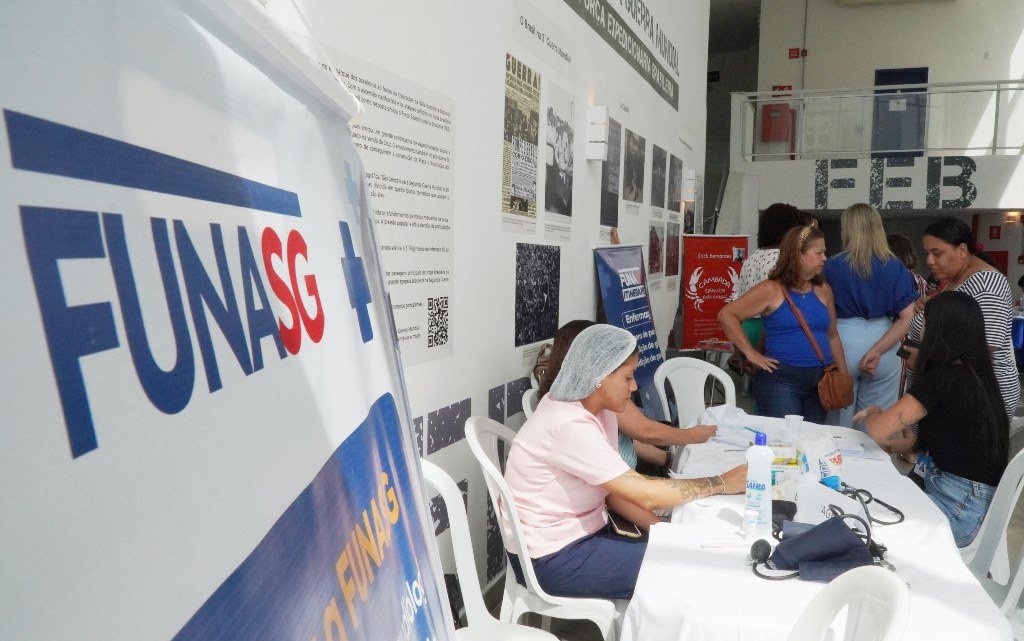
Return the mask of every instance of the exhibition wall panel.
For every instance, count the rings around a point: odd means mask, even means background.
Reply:
[[[696,199],[685,191],[704,170],[708,0],[624,2],[620,0],[536,0],[353,3],[306,0],[298,3],[317,41],[304,45],[326,65],[337,69],[367,111],[351,128],[370,181],[408,385],[411,409],[422,452],[468,486],[469,511],[481,575],[492,580],[503,566],[496,531],[489,528],[485,488],[463,441],[463,425],[469,415],[486,415],[515,426],[522,422],[521,402],[536,349],[562,324],[576,318],[594,319],[597,305],[593,248],[610,243],[612,221],[623,243],[640,243],[663,254],[652,261],[651,298],[660,346],[665,347],[679,296],[678,267],[664,266],[667,239],[678,241],[682,202]],[[601,135],[615,155],[605,162],[586,159],[589,106],[606,106],[609,120]],[[285,0],[275,0],[267,8],[284,27],[301,32],[302,20]]]

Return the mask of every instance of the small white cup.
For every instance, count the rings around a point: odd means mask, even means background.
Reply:
[[[786,428],[794,437],[800,435],[802,431],[803,420],[803,416],[799,415],[785,415],[784,419]]]

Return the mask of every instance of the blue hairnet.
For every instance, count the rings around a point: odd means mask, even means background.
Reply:
[[[605,324],[596,324],[580,332],[573,341],[561,365],[559,372],[552,385],[549,394],[553,399],[563,401],[574,401],[583,399],[591,395],[597,388],[599,382],[624,363],[635,350],[637,344],[636,339],[629,331]]]

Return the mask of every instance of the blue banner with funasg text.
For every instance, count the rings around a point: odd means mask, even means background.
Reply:
[[[608,323],[628,330],[637,338],[639,361],[635,374],[644,413],[653,419],[664,420],[662,408],[654,381],[654,373],[664,360],[657,339],[647,286],[641,245],[626,246],[614,246],[595,249],[598,283],[604,310]]]
[[[308,486],[304,488],[252,552],[199,609],[172,641],[269,641],[287,639],[370,641],[428,641],[444,637],[434,616],[446,608],[446,600],[428,574],[431,570],[414,484],[420,480],[412,477],[400,440],[402,427],[394,398],[386,393],[375,402],[365,420],[339,447]]]

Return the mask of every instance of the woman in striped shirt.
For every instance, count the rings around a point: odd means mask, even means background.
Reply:
[[[1011,289],[1005,276],[977,255],[977,249],[970,227],[962,220],[952,217],[939,219],[925,230],[922,241],[929,269],[940,283],[946,283],[942,290],[964,292],[976,300],[981,308],[985,323],[987,343],[992,357],[994,370],[1007,415],[1012,417],[1021,398],[1021,388],[1014,360],[1011,336],[1011,322],[1013,306]],[[911,323],[909,338],[920,343],[924,327],[924,315],[918,312]],[[911,355],[908,361],[912,370],[917,350],[907,348]]]

